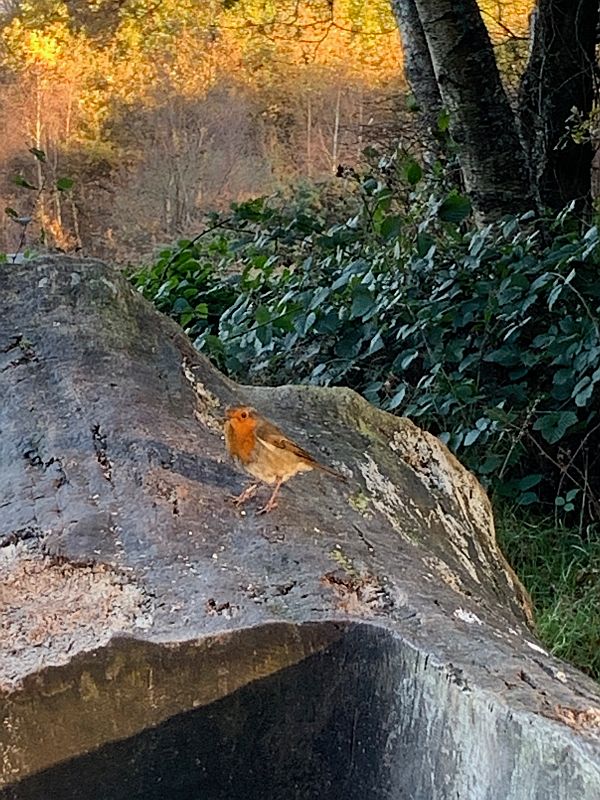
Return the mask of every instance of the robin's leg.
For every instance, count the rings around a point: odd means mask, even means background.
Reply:
[[[278,478],[273,491],[270,497],[265,506],[258,510],[257,514],[262,514],[267,513],[274,509],[277,505],[276,498],[283,482],[283,478]]]
[[[260,486],[260,482],[251,484],[245,488],[243,492],[238,496],[233,498],[234,505],[239,506],[243,505],[243,504],[254,496]]]

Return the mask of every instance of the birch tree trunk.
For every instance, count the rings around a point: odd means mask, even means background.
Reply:
[[[476,212],[480,217],[490,219],[509,213],[529,210],[534,205],[530,173],[518,132],[516,121],[501,81],[492,46],[475,0],[414,0],[430,54],[441,98],[450,115],[450,132],[458,147],[458,156],[466,187]]]
[[[435,134],[440,113],[442,109],[442,101],[426,39],[414,0],[392,0],[392,9],[400,31],[403,51],[405,76],[420,110],[425,145],[432,151],[438,150],[439,144]]]

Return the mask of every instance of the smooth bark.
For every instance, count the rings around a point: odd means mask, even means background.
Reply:
[[[458,149],[458,156],[467,191],[479,216],[488,219],[511,213],[528,210],[534,205],[530,172],[519,137],[516,121],[501,81],[492,46],[475,0],[414,0],[426,39],[442,101],[450,115],[450,131]]]
[[[399,29],[402,41],[405,77],[418,106],[420,117],[423,123],[421,132],[424,136],[424,143],[428,149],[435,152],[439,147],[439,139],[436,134],[439,117],[442,109],[442,101],[426,39],[414,0],[392,0],[392,7]]]

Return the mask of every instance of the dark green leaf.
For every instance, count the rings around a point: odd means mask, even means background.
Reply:
[[[381,235],[386,239],[390,239],[398,236],[402,229],[402,218],[399,216],[387,216],[382,222],[380,228]]]
[[[46,162],[46,155],[44,151],[35,147],[29,147],[29,151],[38,161],[42,162]]]
[[[517,500],[518,505],[525,506],[533,504],[539,502],[539,497],[537,493],[533,492],[525,492],[518,497]]]
[[[554,444],[562,439],[568,429],[577,423],[578,419],[576,414],[571,411],[561,411],[559,412],[549,412],[538,418],[533,425],[534,430],[540,431],[544,439],[549,443]]]
[[[471,204],[468,198],[453,191],[447,197],[440,206],[438,210],[438,216],[442,221],[457,224],[459,224],[469,216],[471,212]]]
[[[541,474],[530,474],[525,477],[519,481],[518,486],[522,491],[524,491],[536,486],[542,481],[543,475]]]
[[[261,305],[256,309],[255,316],[255,320],[258,325],[263,325],[267,323],[271,320],[272,314],[270,309],[266,305]]]
[[[405,164],[403,168],[404,176],[408,183],[412,186],[414,186],[419,183],[423,176],[423,170],[417,161],[410,159]]]
[[[56,180],[56,186],[57,190],[61,192],[70,190],[74,185],[74,180],[68,177],[64,177]]]
[[[37,190],[38,187],[32,184],[28,181],[21,175],[16,175],[13,179],[14,184],[20,187],[25,188],[31,190]]]
[[[350,318],[354,319],[358,317],[363,317],[371,311],[374,305],[374,299],[370,291],[361,285],[358,285],[355,289],[352,296],[352,303],[350,311]]]

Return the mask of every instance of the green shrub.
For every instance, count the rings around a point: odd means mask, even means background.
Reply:
[[[134,285],[186,328],[200,347],[231,375],[244,381],[265,383],[304,382],[325,385],[347,384],[382,408],[408,416],[439,435],[499,495],[523,505],[550,503],[558,514],[580,520],[600,516],[600,502],[593,486],[598,485],[600,432],[597,410],[600,375],[600,283],[597,279],[598,229],[582,226],[566,211],[554,220],[536,220],[527,215],[479,228],[468,223],[471,206],[463,196],[446,186],[443,173],[425,176],[414,160],[382,163],[380,172],[355,181],[348,208],[356,209],[350,218],[334,225],[315,197],[295,204],[261,198],[235,207],[218,230],[161,253],[158,263],[133,275]]]

